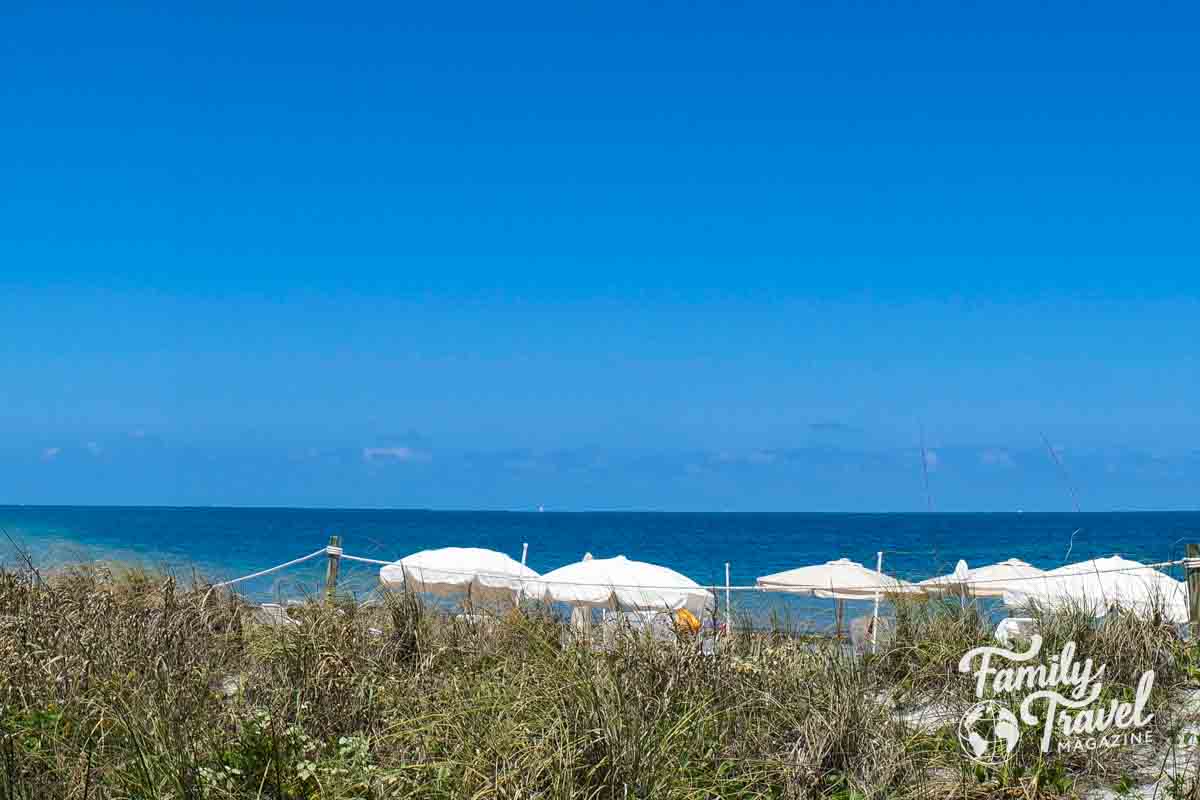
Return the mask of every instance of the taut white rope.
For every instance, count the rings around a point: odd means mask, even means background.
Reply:
[[[213,584],[209,590],[232,585],[268,575],[323,555],[333,555],[350,561],[383,566],[394,564],[395,560],[383,560],[345,554],[341,547],[327,546],[305,556],[259,571],[230,580]],[[1183,565],[1189,568],[1200,567],[1200,558],[1186,558],[1175,560],[1104,570],[1082,570],[1071,575],[1085,575],[1134,571],[1136,569],[1169,567]],[[723,589],[727,591],[767,591],[786,593],[791,589],[802,591],[817,590],[828,588],[820,585],[808,586],[794,586],[778,589],[752,585],[731,585],[727,583],[723,586],[713,585],[700,587],[716,594]],[[1043,575],[1018,578],[983,579],[971,582],[979,584],[994,582],[1012,583],[1026,581],[1043,580]],[[678,587],[604,584],[613,588],[648,589],[670,589]],[[509,578],[512,576],[491,576],[471,571],[462,571],[439,569],[443,573],[480,575],[484,577],[498,577]],[[843,591],[852,591],[857,588],[874,593],[879,587],[841,587]],[[594,586],[599,584],[558,582],[567,585]],[[868,595],[863,598],[869,600],[873,597]],[[881,593],[888,594],[886,588]],[[531,584],[537,579],[530,579]]]
[[[328,551],[336,548],[330,548],[326,547],[302,557],[253,573],[227,581],[213,584],[211,588],[218,588],[235,584],[255,578],[264,576],[307,561],[322,555],[326,555]]]

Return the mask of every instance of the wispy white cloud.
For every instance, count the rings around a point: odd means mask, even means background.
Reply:
[[[59,456],[62,451],[61,447],[51,447],[43,449],[42,453],[42,460],[47,461],[53,460]]]
[[[752,450],[744,452],[721,451],[716,454],[715,460],[722,463],[733,464],[766,465],[773,464],[780,459],[776,452],[768,450]]]
[[[857,433],[861,432],[859,428],[840,422],[828,421],[822,422],[810,423],[808,426],[811,431],[825,433]]]
[[[417,462],[430,461],[430,455],[406,446],[395,446],[393,447],[365,447],[362,451],[363,460],[369,462],[386,461],[409,462]]]

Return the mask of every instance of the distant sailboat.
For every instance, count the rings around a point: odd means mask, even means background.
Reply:
[[[544,512],[544,510],[545,510],[543,505],[539,505],[538,508],[538,512]]]

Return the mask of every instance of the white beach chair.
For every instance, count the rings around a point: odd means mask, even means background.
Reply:
[[[861,616],[851,620],[849,626],[850,637],[853,648],[858,652],[866,652],[870,650],[872,645],[872,638],[871,631],[873,616]],[[876,637],[876,645],[881,646],[891,639],[893,632],[893,624],[887,617],[879,617],[878,622],[878,629]]]
[[[1028,617],[1009,617],[1002,620],[995,630],[994,637],[997,641],[1006,647],[1010,647],[1018,641],[1029,639],[1037,630],[1037,623],[1035,619]]]
[[[273,603],[265,603],[252,612],[252,620],[257,623],[274,626],[293,626],[301,624],[298,620],[293,619],[288,615],[284,606]]]

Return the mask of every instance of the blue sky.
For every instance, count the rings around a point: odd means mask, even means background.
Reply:
[[[416,6],[295,3],[158,7],[7,6],[0,29],[0,149],[0,501],[559,508],[922,509],[919,428],[938,457],[930,482],[939,509],[1070,508],[1070,500],[1040,441],[1043,431],[1061,451],[1087,508],[1194,508],[1200,487],[1198,193],[1197,12],[1186,6],[892,5],[558,4]]]

